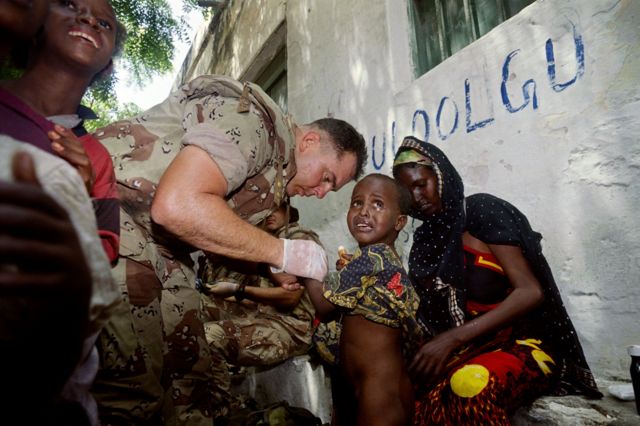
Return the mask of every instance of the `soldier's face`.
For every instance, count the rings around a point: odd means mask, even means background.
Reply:
[[[265,229],[272,232],[277,230],[286,224],[286,212],[284,208],[280,208],[267,217],[265,221]]]
[[[296,149],[296,174],[287,185],[287,195],[292,196],[314,196],[321,200],[329,191],[336,191],[341,188],[355,176],[355,172],[357,160],[354,153],[345,152],[340,158],[331,142],[318,138],[312,138],[298,145]]]

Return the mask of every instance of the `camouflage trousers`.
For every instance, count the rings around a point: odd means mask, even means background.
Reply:
[[[123,298],[118,310],[107,325],[99,338],[101,365],[93,391],[99,406],[102,425],[212,425],[212,376],[210,351],[205,339],[202,296],[189,284],[189,280],[180,268],[173,269],[162,284],[151,266],[122,257],[113,272],[121,287]]]
[[[211,350],[213,361],[215,416],[227,415],[232,398],[230,391],[231,378],[230,371],[230,364],[238,366],[265,366],[277,364],[297,355],[304,354],[310,349],[312,329],[311,324],[283,313],[278,313],[272,308],[261,310],[260,305],[247,301],[240,303],[225,300],[221,298],[205,297],[205,308],[210,320],[205,323],[206,338]]]

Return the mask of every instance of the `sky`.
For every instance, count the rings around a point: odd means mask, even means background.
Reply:
[[[175,79],[177,72],[180,68],[191,44],[173,40],[176,46],[173,63],[173,71],[164,75],[155,77],[142,88],[127,84],[129,79],[126,72],[122,71],[118,72],[118,77],[119,81],[116,85],[116,92],[120,103],[134,103],[144,110],[148,109],[165,99],[169,93]],[[203,22],[202,12],[194,11],[188,15],[188,21],[191,26],[189,40],[192,40],[196,32]],[[172,8],[175,16],[181,13],[182,0],[167,0]]]

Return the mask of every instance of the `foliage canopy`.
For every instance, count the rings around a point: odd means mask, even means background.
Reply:
[[[110,0],[118,19],[127,28],[127,40],[116,66],[117,71],[108,78],[93,84],[85,96],[85,104],[95,110],[101,119],[93,123],[86,123],[92,127],[99,127],[120,118],[132,115],[140,111],[135,104],[119,105],[115,91],[115,82],[124,69],[132,80],[130,83],[141,86],[155,76],[171,72],[176,40],[186,41],[190,27],[185,15],[197,7],[197,0],[182,0],[182,14],[174,16],[167,0]]]

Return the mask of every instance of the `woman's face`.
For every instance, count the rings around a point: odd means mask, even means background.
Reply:
[[[405,166],[401,166],[396,174],[397,180],[410,191],[412,198],[412,207],[427,215],[432,215],[441,212],[443,208],[438,189],[438,181],[437,176],[431,168],[417,164],[415,167]]]

